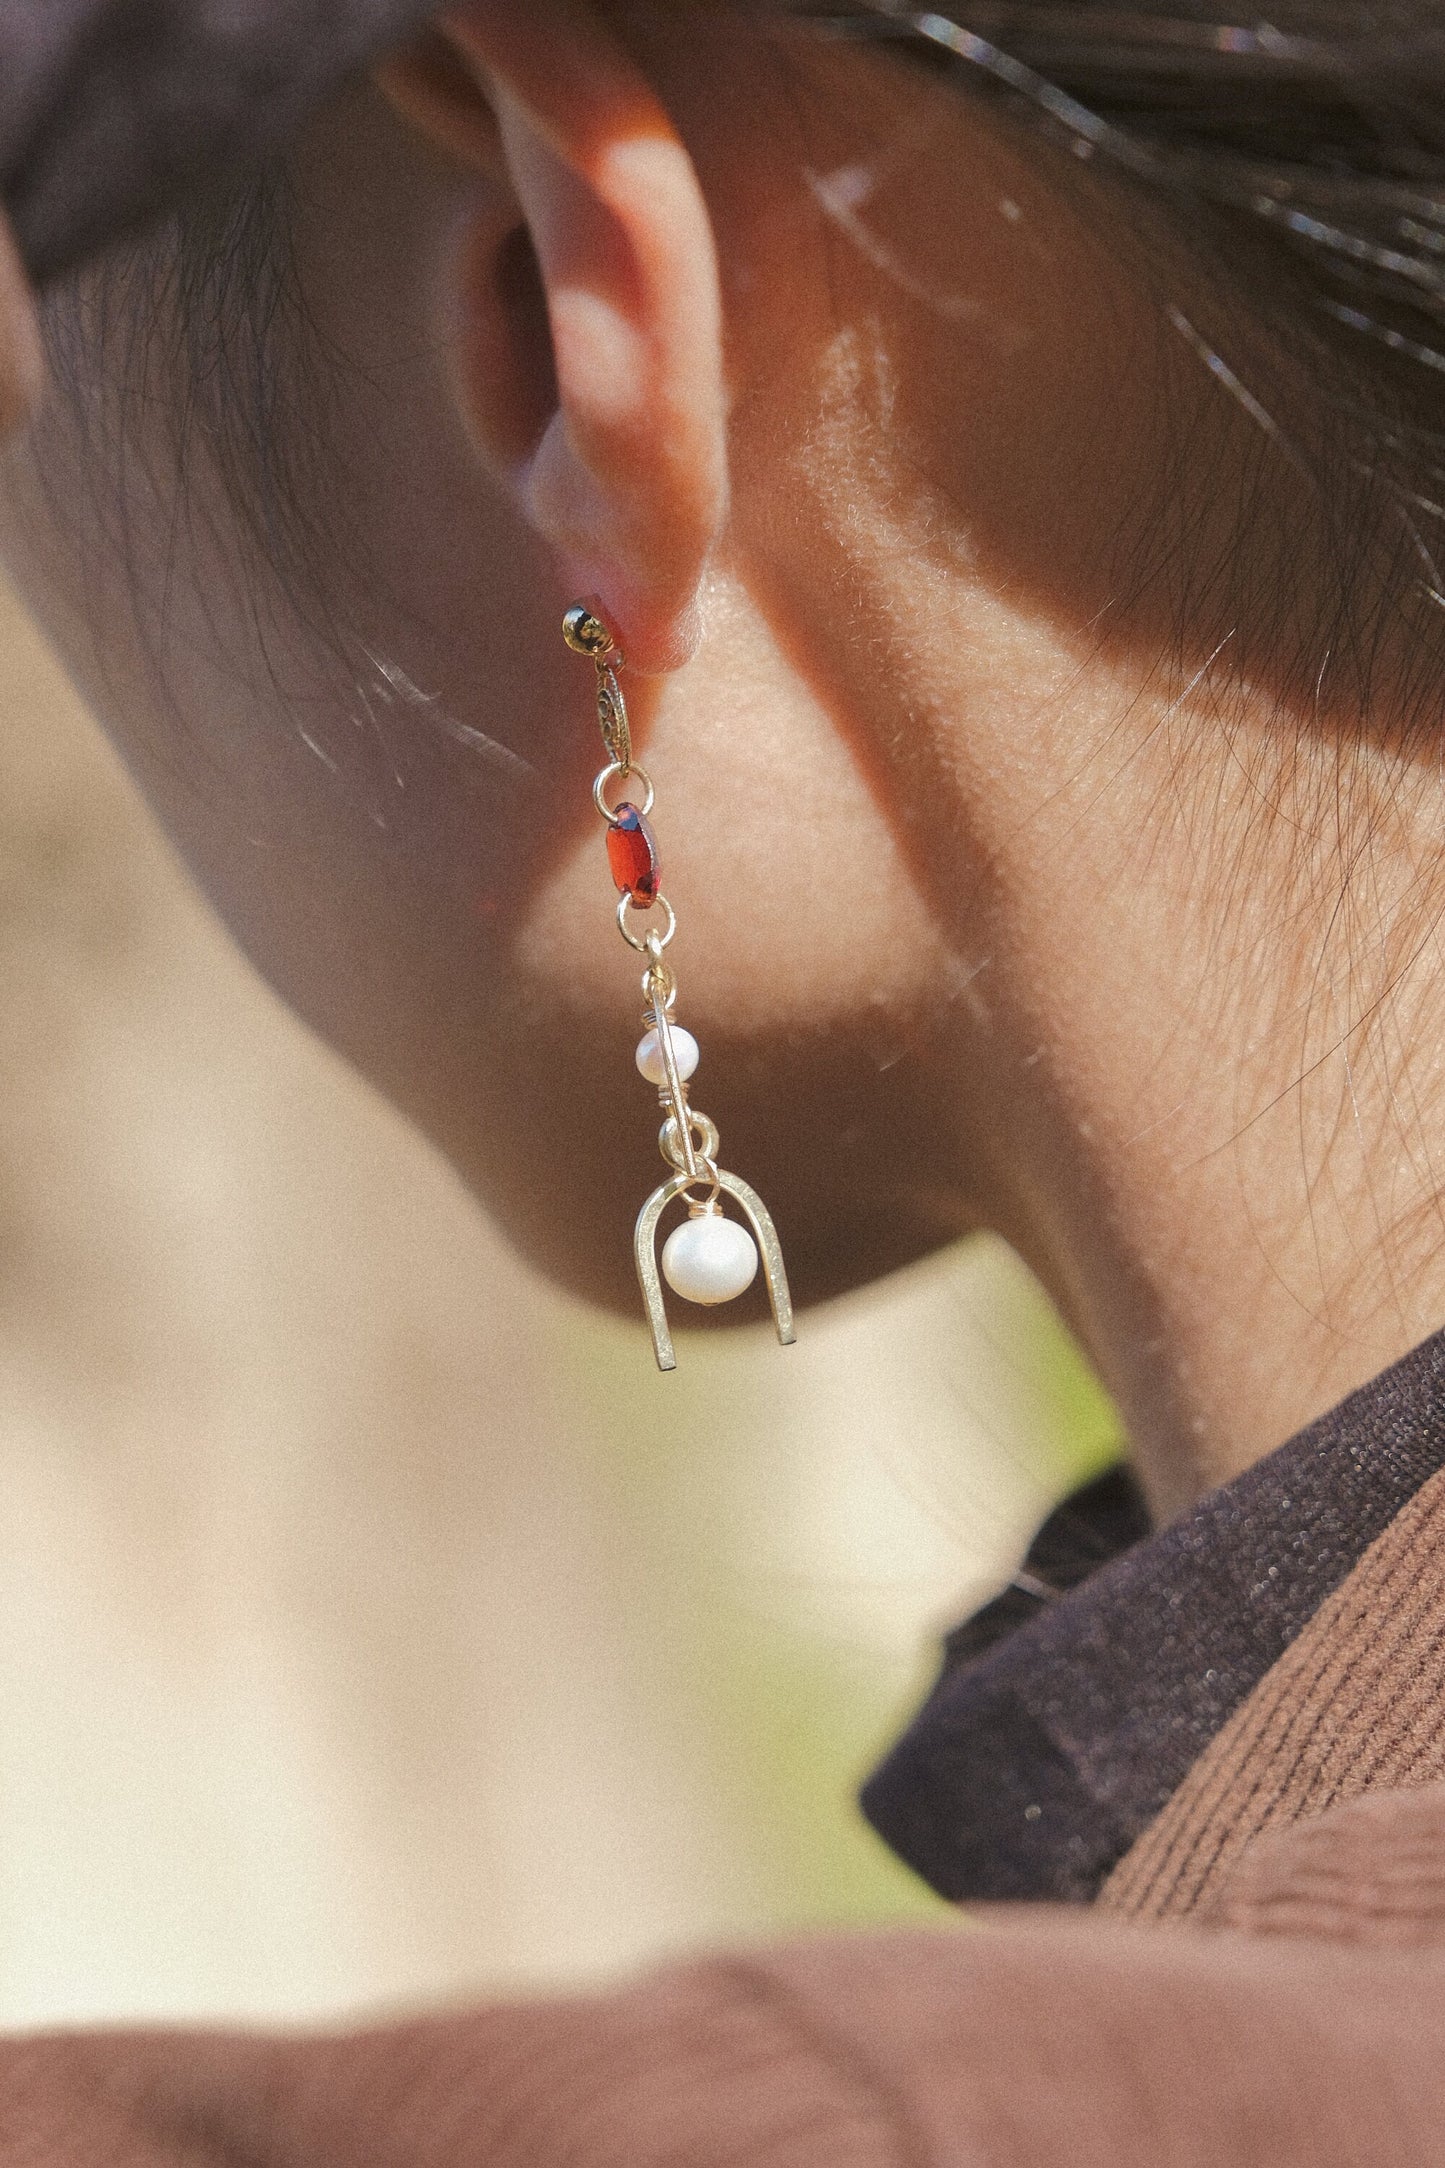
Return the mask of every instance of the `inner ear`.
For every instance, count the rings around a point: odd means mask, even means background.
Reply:
[[[534,385],[538,410],[545,421],[556,407],[558,395],[553,345],[541,267],[530,230],[520,221],[504,239],[497,253],[496,278],[498,300],[512,327],[512,336],[529,380]]]
[[[469,381],[470,411],[487,416],[488,455],[508,466],[520,466],[532,456],[555,411],[558,397],[554,353],[542,273],[533,239],[525,222],[518,221],[500,235],[478,232],[461,267],[462,301],[468,335],[462,343],[461,362]]]

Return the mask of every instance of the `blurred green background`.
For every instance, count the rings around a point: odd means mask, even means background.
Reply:
[[[0,604],[0,717],[6,776],[0,831],[0,2022],[211,2016],[296,2017],[604,1975],[707,1941],[927,1912],[932,1900],[863,1828],[853,1791],[929,1679],[938,1633],[1003,1582],[1051,1502],[1114,1455],[1114,1420],[1033,1284],[999,1245],[978,1241],[805,1320],[793,1351],[756,1332],[679,1339],[679,1372],[659,1379],[641,1328],[591,1315],[535,1281],[503,1250],[442,1165],[253,981],[154,837],[119,769],[15,606]]]
[[[671,1694],[701,1721],[730,1824],[755,1858],[769,1921],[781,1925],[891,1917],[932,1907],[931,1897],[868,1831],[855,1810],[854,1790],[932,1678],[938,1633],[992,1594],[1053,1502],[1117,1457],[1114,1415],[1037,1286],[1002,1244],[981,1238],[900,1276],[887,1287],[810,1316],[799,1350],[784,1355],[762,1334],[740,1345],[711,1334],[684,1346],[685,1372],[663,1381],[642,1368],[638,1336],[587,1316],[573,1317],[564,1347],[630,1548],[648,1579],[648,1618],[666,1623]]]

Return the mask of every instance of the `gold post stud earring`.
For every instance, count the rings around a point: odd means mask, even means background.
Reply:
[[[663,954],[676,934],[676,916],[661,889],[658,852],[650,820],[654,799],[652,782],[633,758],[626,706],[618,675],[624,661],[607,627],[584,603],[568,609],[562,627],[567,645],[595,665],[598,720],[608,760],[594,782],[592,799],[606,827],[607,856],[619,897],[617,924],[625,942],[646,959],[641,985],[646,1006],[636,1062],[643,1079],[657,1087],[663,1119],[658,1148],[671,1173],[641,1207],[634,1234],[635,1262],[658,1365],[665,1372],[677,1366],[662,1293],[662,1279],[685,1300],[709,1306],[733,1299],[753,1283],[761,1259],[778,1338],[785,1346],[795,1341],[790,1294],[777,1233],[767,1207],[748,1183],[718,1167],[719,1136],[714,1122],[691,1107],[687,1088],[700,1060],[697,1042],[675,1019],[677,981]],[[665,1239],[659,1264],[656,1247],[660,1222],[672,1202],[686,1198],[688,1214]],[[733,1199],[748,1224],[723,1214],[722,1196]],[[612,804],[611,795],[616,785],[630,785],[629,795]]]

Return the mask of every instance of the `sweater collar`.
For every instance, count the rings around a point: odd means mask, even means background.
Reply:
[[[942,1674],[916,1719],[863,1791],[863,1808],[880,1835],[935,1889],[950,1899],[1087,1901],[1176,1790],[1214,1736],[1424,1482],[1445,1464],[1445,1333],[1439,1334],[1161,1532],[1149,1536],[1139,1492],[1123,1471],[1099,1480],[1050,1517],[1009,1589],[948,1638]]]

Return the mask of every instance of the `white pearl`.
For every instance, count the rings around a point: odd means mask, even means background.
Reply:
[[[661,1269],[670,1286],[681,1298],[707,1306],[735,1299],[752,1283],[758,1268],[758,1251],[749,1231],[738,1223],[713,1212],[689,1219],[676,1228],[664,1244]]]
[[[636,1049],[636,1065],[645,1079],[660,1088],[668,1081],[658,1032],[654,1027],[646,1033]],[[671,1025],[670,1030],[679,1077],[685,1083],[697,1070],[700,1048],[692,1034],[681,1026]]]

